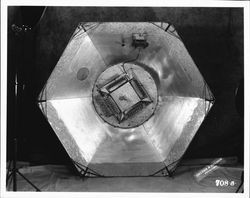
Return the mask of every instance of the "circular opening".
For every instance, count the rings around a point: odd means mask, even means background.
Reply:
[[[77,79],[81,81],[85,80],[88,76],[89,74],[89,69],[84,67],[82,68],[80,68],[77,73]]]
[[[98,115],[106,122],[115,127],[124,128],[133,128],[138,126],[142,124],[150,118],[153,114],[156,108],[158,100],[157,99],[157,88],[154,80],[150,74],[140,66],[130,63],[123,64],[118,64],[110,67],[100,74],[95,83],[92,94],[93,104]]]

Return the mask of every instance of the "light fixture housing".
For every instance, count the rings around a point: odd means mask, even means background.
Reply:
[[[75,162],[100,175],[109,176],[144,176],[151,175],[165,167],[174,170],[174,165],[183,155],[205,117],[214,103],[214,97],[208,86],[185,47],[180,37],[172,25],[162,22],[149,23],[145,22],[120,22],[106,23],[80,23],[73,35],[39,96],[39,106],[70,157]],[[80,171],[79,166],[75,167]]]

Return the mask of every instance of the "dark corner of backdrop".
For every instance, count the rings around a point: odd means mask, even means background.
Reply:
[[[32,164],[59,163],[67,164],[69,161],[66,152],[48,124],[46,119],[38,108],[37,101],[38,96],[49,76],[49,71],[45,71],[42,75],[40,68],[37,68],[36,63],[37,54],[36,50],[40,48],[37,45],[37,36],[39,33],[39,23],[45,12],[45,6],[10,6],[8,9],[8,29],[7,70],[7,160],[12,160],[15,154],[15,150],[14,139],[17,139],[17,160],[30,162]],[[49,65],[52,67],[55,65]]]

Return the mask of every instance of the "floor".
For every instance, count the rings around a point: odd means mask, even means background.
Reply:
[[[194,163],[181,163],[177,168],[172,178],[160,176],[156,177],[125,177],[103,178],[81,178],[77,175],[73,175],[64,165],[54,165],[32,166],[19,169],[26,177],[42,191],[71,192],[210,192],[235,193],[241,182],[241,175],[243,168],[237,165],[225,166],[216,167],[217,169],[208,173],[204,178],[198,179],[200,178],[194,176],[208,166],[204,165],[196,165],[197,161]],[[34,191],[34,188],[27,183],[24,179],[17,175],[17,191]],[[7,187],[7,191],[12,191],[12,182]],[[220,185],[216,180],[221,181]],[[226,181],[228,181],[229,185],[226,185]]]

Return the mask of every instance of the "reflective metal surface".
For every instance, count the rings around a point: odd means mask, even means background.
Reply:
[[[46,117],[71,158],[75,161],[94,170],[100,174],[110,176],[132,176],[149,175],[181,158],[208,112],[213,104],[214,98],[203,78],[174,28],[166,23],[87,23],[79,25],[46,84],[39,97],[39,106]],[[130,62],[148,72],[156,84],[157,94],[157,101],[154,113],[146,122],[141,123],[136,127],[124,129],[118,125],[115,127],[104,121],[96,111],[93,104],[92,93],[96,81],[103,71],[116,64],[122,64]],[[148,44],[141,48],[136,48],[132,45],[134,33],[144,34]],[[126,96],[133,96],[134,103],[139,100],[130,87],[124,87],[115,94],[119,95],[127,91]],[[121,104],[120,108],[128,107]]]

